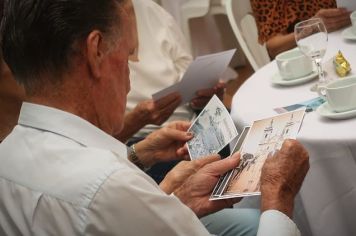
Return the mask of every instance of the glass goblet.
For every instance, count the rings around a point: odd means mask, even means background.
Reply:
[[[312,91],[316,91],[318,86],[325,85],[327,82],[326,78],[325,78],[321,63],[327,49],[328,35],[326,28],[323,22],[320,18],[312,18],[307,20],[297,23],[294,28],[294,34],[297,45],[301,52],[313,60],[316,65],[318,72],[319,78],[318,83],[311,88]]]

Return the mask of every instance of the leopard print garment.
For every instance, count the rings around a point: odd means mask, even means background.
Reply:
[[[255,17],[259,33],[259,42],[264,43],[272,37],[279,34],[287,34],[293,32],[295,24],[303,20],[305,20],[315,15],[320,9],[335,8],[336,4],[335,0],[250,0],[253,13]]]

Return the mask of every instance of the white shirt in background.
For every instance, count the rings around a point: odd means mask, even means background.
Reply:
[[[138,30],[138,42],[139,40],[138,54],[139,62],[129,62],[131,86],[131,90],[128,96],[127,111],[131,111],[140,102],[145,100],[152,99],[152,94],[161,90],[178,82],[191,62],[192,58],[184,36],[172,16],[161,7],[151,0],[133,0]],[[168,121],[179,120],[191,120],[195,114],[186,104],[177,108]],[[154,125],[147,125],[134,136],[139,137],[143,137],[159,127]]]

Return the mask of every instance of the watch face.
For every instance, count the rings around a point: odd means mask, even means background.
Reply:
[[[144,169],[144,165],[142,164],[140,160],[136,154],[135,147],[133,144],[130,148],[129,146],[129,154],[128,158],[130,162],[131,161],[134,164],[141,169]]]

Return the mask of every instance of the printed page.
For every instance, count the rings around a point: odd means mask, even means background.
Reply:
[[[193,160],[201,158],[211,154],[216,154],[220,151],[236,137],[238,133],[231,117],[229,113],[224,105],[216,95],[214,95],[206,106],[196,119],[191,126],[188,131],[193,133],[194,137],[187,142],[189,154],[191,159]]]
[[[157,100],[171,93],[175,92],[179,92],[182,97],[182,104],[189,102],[195,97],[198,90],[214,87],[218,82],[222,74],[226,69],[233,56],[235,53],[236,49],[230,50],[208,55],[198,57],[191,63],[183,77],[180,82],[164,89],[152,95],[153,100]]]
[[[239,166],[227,174],[225,178],[229,178],[218,182],[226,183],[222,191],[221,188],[211,195],[211,199],[213,200],[258,195],[260,194],[260,177],[262,167],[268,155],[272,152],[281,148],[282,144],[285,139],[295,139],[300,128],[305,114],[305,109],[295,111],[286,113],[260,120],[254,121],[248,132],[240,150],[241,156],[241,160]]]

